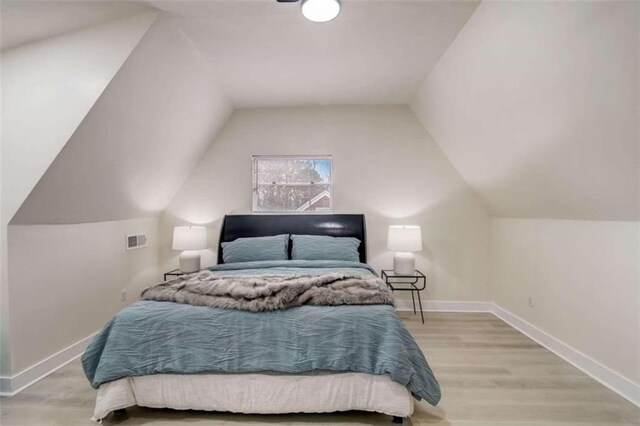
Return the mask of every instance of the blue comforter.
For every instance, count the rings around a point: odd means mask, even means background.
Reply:
[[[405,386],[416,396],[436,405],[440,399],[439,385],[421,351],[393,308],[387,305],[335,306],[305,306],[284,310],[258,313],[153,301],[139,301],[122,310],[96,335],[82,357],[82,366],[93,388],[97,388],[103,383],[125,377],[164,373],[187,374],[213,372],[240,373],[259,372],[301,373],[317,370],[341,372],[352,371],[370,374],[389,374],[391,379]],[[226,275],[231,272],[239,274],[320,274],[345,270],[375,273],[368,265],[352,262],[318,261],[270,261],[218,265],[210,269]]]

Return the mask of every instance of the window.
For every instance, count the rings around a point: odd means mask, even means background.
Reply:
[[[332,160],[330,156],[253,156],[253,212],[278,212],[299,213],[332,212]]]

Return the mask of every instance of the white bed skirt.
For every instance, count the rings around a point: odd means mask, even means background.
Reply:
[[[330,412],[357,410],[378,412],[393,416],[410,417],[414,409],[413,397],[405,387],[391,380],[388,375],[371,375],[362,373],[350,372],[346,373],[327,373],[300,375],[260,374],[198,374],[190,375],[162,374],[124,378],[100,385],[92,420],[102,419],[112,411],[136,405],[145,407],[199,410],[255,414]]]

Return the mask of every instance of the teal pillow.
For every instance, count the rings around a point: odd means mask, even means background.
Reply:
[[[233,241],[220,243],[224,254],[222,254],[224,263],[232,263],[271,260],[288,260],[288,252],[289,234],[272,236],[248,238],[239,238]]]
[[[357,238],[347,237],[315,236],[313,235],[291,235],[292,243],[292,260],[338,260],[359,262],[359,258],[358,248],[361,242]]]

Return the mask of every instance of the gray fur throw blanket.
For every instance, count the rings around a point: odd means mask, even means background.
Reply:
[[[381,279],[374,277],[365,277],[357,274],[335,273],[317,276],[305,275],[262,275],[258,276],[226,275],[216,275],[207,270],[195,274],[182,276],[174,280],[159,284],[143,290],[141,299],[159,301],[165,301],[202,306],[206,306],[255,312],[286,309],[303,305],[329,306],[346,305],[393,304],[393,295]]]

